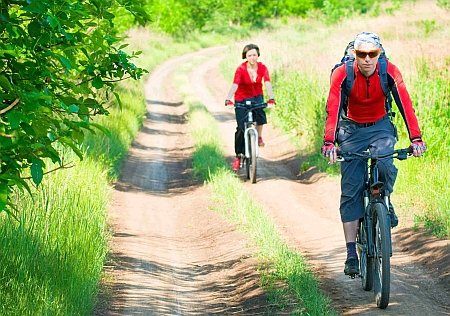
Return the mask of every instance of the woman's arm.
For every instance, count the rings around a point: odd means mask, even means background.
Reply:
[[[238,87],[239,86],[235,83],[233,83],[227,95],[226,100],[231,100],[233,97]]]
[[[271,83],[270,81],[265,81],[265,86],[270,100],[271,99],[275,99],[274,96],[274,95]]]

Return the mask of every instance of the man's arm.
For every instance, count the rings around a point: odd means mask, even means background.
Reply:
[[[341,100],[342,98],[341,87],[346,77],[345,64],[335,69],[331,77],[331,81],[329,93],[326,106],[326,110],[327,114],[324,132],[324,141],[328,142],[335,143],[336,132],[339,118],[339,114],[341,107]]]
[[[392,93],[396,104],[402,116],[407,128],[409,135],[410,140],[413,141],[417,139],[421,139],[421,133],[416,115],[412,105],[412,102],[401,74],[399,70],[396,66],[389,62],[388,67],[388,76],[394,81],[394,85],[392,87]]]

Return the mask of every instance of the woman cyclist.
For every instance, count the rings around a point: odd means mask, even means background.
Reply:
[[[268,69],[264,64],[257,61],[260,54],[259,47],[254,44],[248,44],[243,49],[241,58],[246,60],[236,68],[233,83],[229,91],[225,101],[225,106],[232,106],[235,104],[230,100],[234,97],[235,102],[240,103],[244,103],[247,101],[257,104],[264,102],[263,93],[263,82],[269,97],[268,106],[272,108],[275,104],[273,92]],[[235,108],[235,113],[237,126],[235,134],[235,152],[236,156],[232,163],[232,169],[237,172],[240,167],[240,157],[244,152],[244,122],[247,110],[239,108]],[[257,109],[253,111],[253,118],[257,124],[256,128],[259,136],[258,141],[258,146],[264,146],[264,142],[262,138],[262,131],[263,125],[267,123],[266,115],[263,109]]]

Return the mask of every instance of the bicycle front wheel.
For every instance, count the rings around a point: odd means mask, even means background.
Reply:
[[[256,159],[257,161],[256,153],[257,139],[256,134],[253,130],[249,130],[248,135],[248,142],[250,151],[250,157],[248,157],[247,162],[247,168],[248,178],[252,183],[256,183],[256,178],[257,166]]]
[[[368,257],[368,238],[366,229],[366,222],[363,220],[361,220],[359,226],[357,237],[357,247],[358,253],[360,260],[360,274],[361,278],[362,286],[365,291],[370,291],[373,287],[373,257]]]
[[[391,245],[391,234],[389,222],[387,216],[387,209],[385,205],[381,203],[375,203],[372,208],[373,213],[374,235],[375,248],[374,261],[374,292],[377,305],[379,308],[384,309],[388,306],[389,302],[390,288],[390,267]]]

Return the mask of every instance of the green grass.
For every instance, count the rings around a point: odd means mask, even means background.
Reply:
[[[450,132],[450,77],[448,69],[450,59],[448,60],[446,69],[440,69],[432,66],[431,60],[419,59],[417,63],[418,72],[413,82],[412,95],[417,114],[420,120],[424,140],[427,144],[427,152],[422,159],[411,159],[405,164],[401,163],[402,174],[397,183],[397,189],[409,202],[410,207],[424,210],[414,216],[418,226],[422,225],[434,234],[443,237],[450,236],[450,198],[448,191],[450,184],[450,178],[449,174],[450,164],[447,151],[450,145],[450,140],[448,136]],[[406,129],[402,128],[400,132],[402,140],[408,139]],[[418,198],[417,191],[410,190],[412,186],[418,187],[421,198]],[[403,146],[407,146],[407,142],[403,142]]]
[[[93,160],[87,159],[73,168],[65,169],[47,176],[38,190],[34,190],[34,200],[28,195],[18,194],[16,198],[19,209],[18,221],[3,215],[0,221],[0,249],[0,277],[1,315],[86,315],[90,313],[95,303],[97,288],[107,250],[107,236],[105,210],[108,200],[108,188],[105,175]],[[91,185],[86,186],[87,180]]]
[[[212,193],[211,208],[220,213],[226,218],[240,227],[253,241],[259,250],[259,256],[262,263],[260,269],[262,285],[267,292],[270,304],[275,309],[267,312],[274,313],[281,310],[288,310],[293,315],[338,315],[330,306],[330,301],[320,290],[317,282],[305,259],[298,253],[290,249],[282,240],[279,233],[271,220],[260,205],[256,203],[240,181],[229,169],[221,151],[220,137],[217,132],[217,124],[214,119],[201,104],[196,103],[190,105],[189,123],[195,146],[193,158],[193,167],[196,174],[206,181]]]

